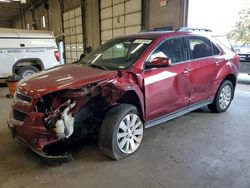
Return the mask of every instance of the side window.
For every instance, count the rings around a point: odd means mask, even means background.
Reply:
[[[184,37],[177,37],[179,38],[175,38],[169,39],[164,42],[157,47],[154,51],[149,58],[149,61],[152,61],[154,58],[159,57],[166,57],[170,58],[173,64],[176,63],[183,61],[186,61],[188,58],[188,56],[186,44]]]
[[[220,54],[220,49],[219,51],[218,47],[216,47],[212,42],[213,54],[213,55],[217,55]]]
[[[191,36],[192,37],[188,37],[189,41],[189,45],[191,50],[191,55],[192,59],[196,59],[205,57],[212,56],[213,54],[213,50],[211,42],[207,38],[203,37]]]

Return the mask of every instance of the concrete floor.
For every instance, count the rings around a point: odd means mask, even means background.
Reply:
[[[209,112],[205,109],[193,112],[158,126],[146,130],[142,146],[136,154],[122,161],[112,161],[104,157],[99,151],[97,143],[91,143],[83,145],[73,150],[73,156],[75,160],[70,163],[55,167],[50,165],[39,158],[23,145],[20,141],[12,139],[8,131],[6,123],[11,100],[5,98],[6,88],[0,88],[0,173],[0,188],[25,187],[25,188],[56,187],[81,187],[92,188],[96,187],[119,188],[126,187],[139,188],[186,187],[184,188],[195,187],[203,188],[214,187],[250,187],[250,152],[249,148],[250,140],[250,81],[249,84],[238,84],[235,98],[227,112],[220,114],[214,114]]]

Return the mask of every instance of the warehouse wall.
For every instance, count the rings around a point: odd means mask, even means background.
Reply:
[[[49,0],[49,13],[48,11],[49,15],[48,13],[49,19],[49,28],[47,28],[51,31],[53,31],[56,36],[61,35],[63,31],[61,14],[60,4],[58,0]]]
[[[60,35],[62,32],[62,25],[61,12],[59,0],[49,0],[49,7],[48,11],[45,9],[43,4],[42,4],[35,9],[34,14],[34,18],[37,25],[37,29],[42,30],[49,30],[54,31],[55,35]],[[32,27],[33,21],[32,12],[30,9],[26,9],[24,15],[25,19],[23,19],[23,24],[22,26],[21,16],[19,16],[15,19],[13,21],[12,27],[15,28],[20,28],[27,29],[27,24],[31,25],[30,26],[30,29],[34,29]],[[80,0],[64,0],[64,11],[67,11],[76,8],[80,6]],[[46,16],[46,21],[47,25],[46,29],[41,26],[41,18],[43,15]]]
[[[49,30],[53,31],[56,35],[60,35],[62,32],[62,24],[61,15],[60,4],[58,0],[49,0],[49,10],[45,9],[44,5],[42,4],[35,9],[34,14],[34,23],[33,21],[32,10],[28,9],[24,11],[23,21],[21,20],[21,16],[18,16],[15,20],[14,18],[12,27],[15,28],[19,28],[28,29],[28,23],[29,25],[29,29],[34,29],[33,23],[34,24],[36,24],[37,29],[42,30]],[[42,16],[46,16],[46,26],[44,29],[42,26]]]
[[[151,29],[161,27],[172,26],[175,28],[174,29],[188,25],[187,24],[187,18],[188,0],[168,0],[168,2],[166,6],[161,7],[160,4],[160,0],[145,0],[144,9],[144,29]]]
[[[49,0],[49,7],[48,12],[44,7],[44,5],[37,6],[34,12],[34,18],[37,25],[37,29],[42,30],[48,30],[53,31],[56,36],[60,36],[63,32],[63,28],[62,21],[60,5],[59,0]],[[91,46],[92,48],[96,48],[100,45],[99,22],[99,0],[85,0],[83,4],[86,7],[85,18],[84,22],[86,23],[86,46]],[[33,24],[32,10],[27,9],[24,13],[24,18],[22,22],[20,16],[13,20],[12,28],[20,28],[27,29],[27,23],[30,29],[34,29]],[[81,0],[63,0],[64,7],[62,11],[65,12],[75,9],[81,6]],[[44,28],[42,27],[41,18],[43,15],[46,16],[46,27]]]
[[[99,21],[100,17],[99,12],[99,0],[87,0],[85,4],[86,7],[85,20],[86,42],[86,46],[90,46],[94,49],[95,49],[100,46],[100,32],[99,34],[100,29],[100,25]]]
[[[7,23],[0,23],[0,28],[11,28],[13,26],[11,24]]]
[[[160,4],[161,0],[61,0],[64,6],[61,8],[59,0],[49,0],[49,8],[47,11],[42,4],[36,8],[33,12],[29,9],[26,10],[23,17],[26,18],[21,22],[21,15],[14,19],[12,27],[17,28],[27,28],[27,24],[29,24],[30,29],[33,29],[33,17],[37,25],[37,29],[52,30],[56,36],[63,35],[63,23],[61,15],[61,12],[68,12],[81,6],[85,7],[83,13],[83,42],[85,47],[90,46],[94,49],[98,47],[101,41],[106,41],[104,37],[105,32],[113,31],[111,38],[116,36],[139,31],[142,29],[152,29],[158,27],[172,26],[176,28],[186,25],[187,19],[188,0],[168,0],[168,5],[161,7]],[[139,27],[136,29],[130,31],[132,32],[127,32],[130,22],[133,23],[137,20],[139,20],[137,24],[132,24],[131,27]],[[41,18],[44,14],[46,18],[46,28],[43,28],[41,24]],[[125,16],[127,15],[133,15],[133,17],[130,16],[126,22]],[[110,19],[104,16],[110,14],[112,15]],[[134,16],[133,11],[139,14]],[[142,8],[142,19],[140,14]],[[125,7],[120,10],[119,7]],[[108,11],[110,8],[113,12]],[[103,13],[108,10],[107,14]],[[101,35],[103,39],[99,39]],[[101,21],[101,29],[100,26],[100,19]],[[105,7],[106,3],[108,8]],[[121,24],[125,25],[120,27]],[[100,1],[102,5],[99,5]],[[119,23],[117,22],[119,17]],[[142,24],[140,20],[143,20]],[[111,8],[107,5],[112,6]]]

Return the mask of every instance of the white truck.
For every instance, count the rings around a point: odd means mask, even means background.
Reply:
[[[10,29],[0,28],[0,78],[5,78],[14,73],[18,75],[23,78],[32,74],[36,72],[56,66],[60,65],[60,57],[53,33],[46,31],[37,31],[14,29]]]

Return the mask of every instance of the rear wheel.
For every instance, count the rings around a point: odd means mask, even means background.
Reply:
[[[116,160],[119,160],[128,156],[136,152],[140,146],[143,136],[144,127],[142,122],[139,116],[138,117],[138,112],[135,106],[127,104],[119,104],[111,109],[107,114],[105,118],[101,127],[99,144],[100,148],[104,155]]]
[[[35,73],[39,71],[36,67],[32,66],[22,66],[24,67],[20,68],[17,74],[22,78],[24,78],[30,76]]]
[[[208,107],[211,111],[216,113],[225,112],[228,108],[230,105],[233,98],[234,90],[233,83],[228,80],[224,80],[217,92],[214,100],[212,104],[208,105]]]

